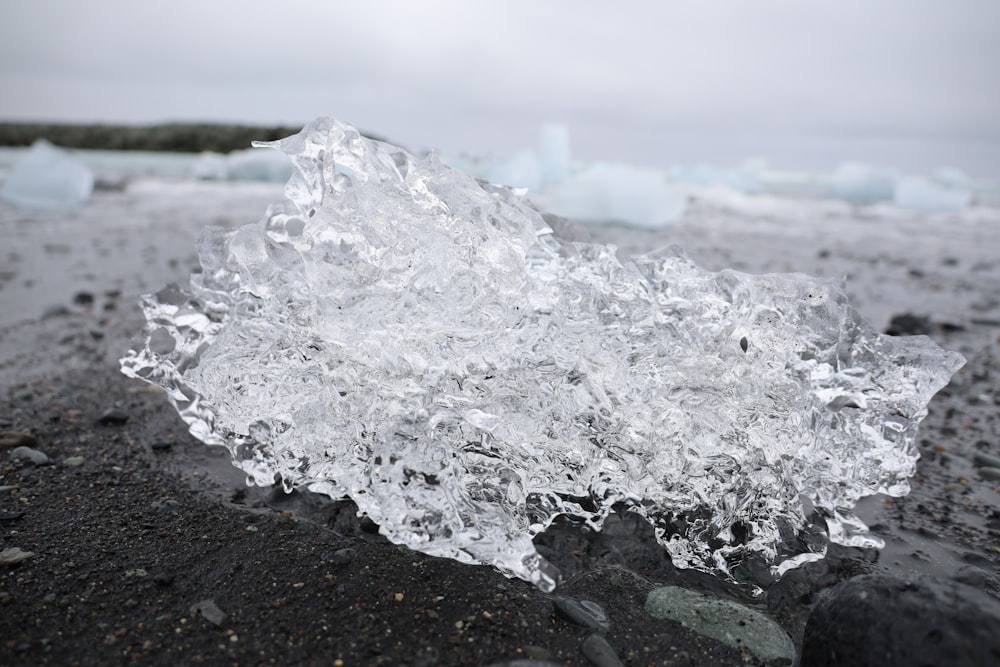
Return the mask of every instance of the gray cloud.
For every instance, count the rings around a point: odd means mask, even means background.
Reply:
[[[175,0],[154,5],[116,0],[31,2],[0,4],[0,118],[130,121],[205,119],[265,122],[300,122],[319,114],[337,115],[415,146],[506,151],[532,142],[538,124],[548,120],[569,121],[580,154],[650,162],[693,137],[704,136],[707,144],[726,140],[766,152],[769,140],[815,137],[963,143],[993,146],[1000,173],[1000,43],[993,32],[1000,23],[1000,5],[992,0],[817,0],[807,3],[790,0],[696,1],[617,3],[524,0],[495,3],[451,1],[334,3],[300,0],[272,3],[230,0]]]

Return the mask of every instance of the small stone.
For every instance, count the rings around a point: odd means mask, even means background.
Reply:
[[[1000,468],[1000,458],[988,454],[980,453],[976,453],[973,458],[974,465],[978,467],[985,467]]]
[[[227,616],[217,605],[212,599],[206,599],[198,602],[191,606],[190,611],[194,616],[199,614],[212,624],[218,626],[222,624]]]
[[[917,315],[910,313],[905,313],[892,316],[889,325],[885,331],[886,335],[895,336],[922,335],[927,335],[931,333],[932,329],[929,317]]]
[[[21,446],[14,448],[11,452],[11,456],[15,458],[24,458],[39,466],[43,465],[47,465],[50,461],[48,456],[42,452],[27,446]]]
[[[57,305],[55,306],[51,306],[45,309],[41,316],[42,321],[55,318],[64,317],[71,315],[72,311],[64,305]]]
[[[546,660],[524,659],[517,659],[513,660],[491,663],[485,667],[563,667],[564,663],[558,663]]]
[[[171,510],[180,506],[177,500],[167,498],[169,499],[154,501],[151,505],[153,509],[160,510]]]
[[[745,650],[770,666],[791,665],[795,662],[795,647],[790,637],[776,622],[759,612],[736,602],[707,596],[679,587],[668,586],[654,589],[648,594],[645,606],[646,612],[655,618],[674,621],[702,635],[709,637],[734,648]]]
[[[995,467],[989,466],[987,467],[980,467],[978,470],[978,474],[983,478],[989,480],[1000,480],[1000,467]]]
[[[125,572],[125,577],[144,577],[148,576],[148,572],[143,568],[137,568],[133,569],[130,569]]]
[[[354,552],[350,549],[339,549],[327,557],[327,562],[332,565],[337,566],[341,566],[346,565],[352,562],[354,558]]]
[[[73,300],[74,305],[89,306],[93,304],[95,299],[93,294],[85,291],[81,291],[74,295]]]
[[[176,575],[169,573],[159,573],[154,575],[152,579],[154,583],[160,586],[167,586],[173,583]]]
[[[880,667],[912,667],[916,665],[995,665],[1000,654],[1000,601],[973,587],[952,581],[921,575],[895,576],[871,574],[855,577],[834,588],[820,600],[809,617],[803,637],[802,664],[812,667],[876,664]]]
[[[159,441],[152,444],[151,447],[153,451],[163,452],[171,449],[173,444],[173,443],[166,441]]]
[[[590,663],[596,667],[624,667],[614,650],[602,636],[594,634],[590,636],[583,642],[581,650]]]
[[[610,623],[604,610],[599,604],[588,600],[578,600],[569,597],[556,595],[552,599],[553,604],[556,614],[562,618],[578,625],[602,632],[607,632],[610,628]]]
[[[97,419],[96,423],[100,425],[121,425],[126,423],[129,419],[129,415],[123,410],[113,408],[106,411]]]
[[[77,467],[82,466],[86,459],[82,456],[72,456],[64,460],[64,465],[68,467]]]
[[[0,565],[12,565],[20,563],[29,559],[35,555],[33,552],[24,551],[18,547],[11,547],[0,551]]]
[[[22,447],[34,447],[37,443],[34,437],[24,432],[10,431],[0,432],[0,449]]]
[[[990,573],[978,567],[971,565],[964,565],[959,568],[953,577],[956,581],[981,589],[985,588],[991,579]]]

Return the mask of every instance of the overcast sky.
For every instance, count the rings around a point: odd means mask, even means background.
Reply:
[[[1000,175],[1000,0],[711,0],[631,2],[548,0],[491,2],[434,0],[399,2],[312,0],[172,0],[154,3],[123,0],[34,0],[0,2],[0,120],[132,121],[199,120],[299,124],[317,115],[333,115],[416,149],[505,153],[534,145],[540,124],[557,120],[569,124],[575,156],[661,165],[702,158],[724,163],[755,156],[766,156],[779,166],[821,167],[847,158],[880,162],[916,170],[949,163],[982,175]]]

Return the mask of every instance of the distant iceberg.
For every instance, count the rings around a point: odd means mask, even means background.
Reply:
[[[896,185],[894,193],[894,204],[901,208],[928,211],[957,211],[962,210],[968,206],[971,200],[971,195],[969,191],[946,185],[923,178],[908,177],[900,179]]]
[[[214,181],[251,181],[285,183],[292,174],[292,165],[287,155],[274,151],[255,149],[248,149],[225,154],[209,152],[201,153],[192,166],[192,174],[197,180]]]
[[[665,172],[612,163],[594,163],[567,178],[564,182],[533,197],[544,210],[583,223],[621,222],[643,227],[660,227],[680,219],[687,209],[687,195],[671,185]]]
[[[18,158],[0,188],[0,199],[20,207],[48,209],[72,208],[88,202],[94,187],[94,177],[91,171],[67,151],[41,138],[33,144],[30,149]]]

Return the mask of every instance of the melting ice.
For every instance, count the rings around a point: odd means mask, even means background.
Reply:
[[[676,565],[730,574],[746,559],[763,559],[776,574],[824,554],[825,538],[846,545],[878,545],[851,511],[859,498],[876,493],[906,494],[917,456],[913,438],[931,397],[963,362],[925,338],[884,338],[860,320],[837,285],[800,275],[752,275],[702,270],[675,248],[631,259],[619,256],[613,246],[573,243],[556,238],[537,211],[510,191],[471,178],[431,157],[417,158],[394,146],[365,139],[349,125],[322,118],[291,138],[269,144],[289,155],[295,168],[282,201],[272,205],[260,223],[233,230],[209,228],[198,243],[202,270],[192,275],[189,291],[167,288],[145,299],[146,340],[122,360],[123,373],[162,386],[195,436],[209,444],[226,446],[253,483],[303,488],[354,501],[395,544],[464,562],[488,564],[550,590],[559,575],[536,551],[531,539],[563,514],[599,528],[614,506],[645,516]]]

